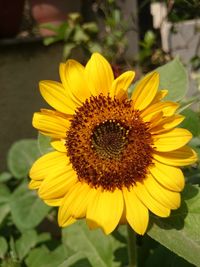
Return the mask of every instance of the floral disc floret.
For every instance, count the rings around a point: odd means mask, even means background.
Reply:
[[[113,190],[117,188],[128,187],[132,186],[136,181],[144,179],[147,173],[147,169],[152,163],[152,152],[153,152],[151,135],[148,130],[148,123],[144,123],[140,117],[140,112],[132,109],[131,100],[114,98],[113,100],[108,96],[101,95],[97,97],[92,97],[85,102],[81,107],[77,109],[76,113],[71,122],[71,126],[67,134],[67,138],[66,145],[69,157],[73,167],[77,173],[79,181],[84,181],[96,188],[100,186],[107,190]]]

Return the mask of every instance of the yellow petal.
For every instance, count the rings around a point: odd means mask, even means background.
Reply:
[[[196,153],[194,150],[187,146],[185,146],[181,148],[173,151],[167,152],[159,152],[155,151],[154,155],[154,159],[155,159],[160,162],[168,165],[177,166],[186,166],[192,164],[196,162],[198,158]]]
[[[69,120],[65,119],[62,117],[44,114],[40,112],[35,112],[33,118],[33,126],[40,131],[45,135],[51,136],[53,138],[57,139],[66,137],[66,133],[70,126],[70,124]]]
[[[80,105],[85,102],[85,100],[91,96],[87,83],[85,76],[85,71],[83,66],[78,62],[74,60],[68,60],[65,65],[65,68],[61,66],[61,69],[60,73],[63,73],[61,77],[62,77],[62,81],[65,88],[68,93],[73,100],[74,101]]]
[[[192,135],[188,130],[180,128],[176,128],[166,133],[161,134],[157,135],[153,135],[153,141],[155,150],[162,152],[166,152],[170,151],[175,150],[183,146],[191,140],[192,136]]]
[[[40,186],[42,182],[42,180],[31,180],[28,186],[30,190],[31,189],[38,189]]]
[[[114,98],[114,96],[118,96],[119,93],[121,96],[121,92],[122,90],[126,92],[132,81],[135,75],[136,74],[132,71],[127,71],[121,75],[116,79],[115,79],[109,92],[111,97]]]
[[[79,182],[78,183],[74,185],[71,189],[66,195],[63,201],[63,203],[60,209],[59,210],[58,219],[59,217],[59,225],[65,225],[65,224],[68,220],[70,218],[80,219],[85,217],[88,205],[88,203],[93,201],[94,196],[96,192],[96,190],[90,187],[88,184]]]
[[[133,188],[137,196],[144,205],[153,213],[161,217],[168,217],[170,214],[170,209],[165,207],[152,197],[148,191],[147,190],[145,186],[140,182],[136,182],[136,184]]]
[[[159,134],[166,131],[171,129],[175,127],[181,123],[184,119],[185,117],[181,115],[173,115],[173,116],[165,118],[163,118],[154,122],[153,125],[151,125],[149,129],[152,134]]]
[[[59,209],[58,216],[58,223],[60,227],[66,227],[76,222],[76,219],[72,217],[68,216],[67,216],[65,221],[62,223],[61,223],[59,219],[60,209],[62,208],[62,204]]]
[[[55,174],[50,176],[43,180],[38,192],[39,196],[43,199],[55,199],[63,197],[72,186],[73,185],[78,182],[76,172],[74,171],[70,165],[68,165],[65,170],[57,175]]]
[[[74,112],[77,107],[78,106],[74,103],[68,95],[68,98],[65,90],[61,83],[60,83],[53,81],[41,81],[39,84],[39,86],[41,94],[48,104],[50,105],[57,110],[64,113],[69,114],[74,114]]]
[[[54,175],[56,175],[65,171],[66,167],[69,163],[69,159],[65,153],[61,153],[56,151],[52,152],[51,152],[41,157],[36,161],[35,162],[32,167],[29,174],[32,180],[42,180],[49,176]]]
[[[156,72],[152,72],[144,77],[141,81],[139,81],[133,93],[131,98],[133,101],[133,105],[134,109],[142,110],[144,109],[151,103],[155,96],[157,92],[159,84],[159,74]]]
[[[64,139],[60,139],[62,140],[54,140],[51,142],[51,146],[56,150],[60,152],[67,152],[66,144],[65,146],[66,140]]]
[[[119,222],[122,215],[123,210],[124,206],[124,202],[121,190],[116,189],[116,190],[112,192],[110,191],[102,191],[101,189],[97,189],[97,193],[93,201],[94,202],[90,202],[87,210],[87,222],[90,227],[90,223],[95,223],[101,227],[105,233],[105,234],[109,234],[115,229]]]
[[[152,120],[153,122],[153,119],[152,118],[158,113],[162,112],[164,117],[172,116],[175,112],[179,106],[179,104],[172,102],[161,102],[151,105],[141,113],[141,117],[142,117],[144,122],[148,122]]]
[[[171,191],[167,189],[162,186],[149,174],[143,182],[150,195],[157,201],[161,204],[167,208],[172,209],[177,209],[180,205],[181,202],[180,193]]]
[[[148,225],[149,217],[148,209],[143,204],[138,198],[135,193],[133,189],[127,190],[127,188],[123,188],[123,193],[125,202],[126,212],[126,218],[128,222],[135,232],[141,235],[143,235],[146,231]]]
[[[90,59],[87,64],[85,68],[85,73],[91,94],[95,96],[100,94],[101,92],[103,95],[107,95],[112,85],[113,80],[114,82],[114,77],[112,69],[110,65],[106,59],[98,53],[93,53],[92,57]]]
[[[155,160],[154,159],[153,165],[149,168],[150,172],[153,176],[159,183],[165,187],[170,190],[179,192],[183,190],[185,183],[184,177],[182,171],[178,168],[166,165]]]
[[[63,198],[59,198],[57,199],[53,199],[43,200],[47,205],[52,206],[60,206],[62,204],[63,200]]]
[[[73,119],[73,115],[63,113],[55,110],[51,110],[42,108],[41,110],[40,108],[41,113],[44,114],[54,116],[58,117],[57,116],[68,120]]]
[[[154,98],[151,103],[151,105],[161,101],[168,93],[168,90],[159,90],[156,94]]]

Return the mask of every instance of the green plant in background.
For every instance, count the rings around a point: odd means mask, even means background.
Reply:
[[[41,27],[51,30],[54,34],[54,36],[47,37],[43,40],[45,45],[49,45],[60,41],[64,42],[63,49],[63,58],[66,59],[70,57],[72,52],[74,48],[80,48],[86,57],[87,58],[94,52],[100,52],[104,54],[113,64],[122,61],[125,52],[127,47],[127,41],[126,34],[128,30],[130,30],[126,21],[123,17],[120,7],[115,3],[117,2],[112,0],[108,0],[98,3],[96,3],[95,12],[96,15],[94,21],[88,22],[84,22],[83,19],[79,13],[73,13],[69,14],[67,20],[59,26],[55,26],[49,23],[47,24],[43,24]],[[100,23],[99,18],[101,21]]]
[[[155,31],[151,30],[150,30],[145,33],[143,40],[142,39],[139,43],[140,50],[139,51],[138,62],[144,73],[145,73],[156,67],[161,65],[167,62],[170,58],[161,48],[158,43],[158,39],[159,39],[158,35]]]
[[[71,54],[73,49],[77,48],[81,48],[86,56],[90,54],[95,51],[100,51],[101,49],[97,41],[98,25],[94,22],[86,22],[84,23],[82,18],[79,13],[70,13],[67,18],[66,22],[65,22],[58,26],[53,25],[49,23],[47,24],[43,24],[41,27],[51,30],[54,34],[53,36],[47,37],[43,40],[45,45],[49,45],[60,41],[64,41],[63,50],[63,55],[64,59],[68,58]]]
[[[102,52],[110,62],[115,63],[121,63],[122,60],[128,45],[127,39],[126,35],[129,30],[131,30],[128,24],[126,19],[123,16],[121,8],[118,5],[115,0],[107,0],[105,1],[101,1],[97,2],[97,11],[100,12],[101,16],[103,19],[103,30],[101,34],[101,36],[99,36],[99,42],[102,48]]]
[[[43,154],[47,153],[52,149],[49,144],[50,140],[40,134],[38,140],[27,139],[16,142],[9,150],[7,160],[8,171],[0,173],[0,267],[7,267],[89,267],[123,267],[128,266],[127,239],[126,227],[120,226],[112,235],[106,236],[99,230],[90,231],[82,221],[63,229],[58,228],[55,209],[47,206],[40,200],[34,191],[30,191],[27,186],[29,180],[28,173],[33,162]],[[182,206],[177,210],[172,212],[170,217],[165,219],[150,215],[150,226],[145,237],[137,236],[138,267],[161,266],[166,267],[174,265],[184,267],[200,266],[200,257],[199,253],[200,247],[200,196],[199,181],[200,165],[198,163],[191,167],[187,167],[183,169],[186,179],[186,186],[182,194]],[[183,100],[187,90],[187,76],[180,60],[176,59],[157,69],[161,77],[160,88],[169,88],[168,101],[180,101],[180,111],[186,118],[181,126],[190,130],[194,137],[191,144],[200,157],[200,120],[199,113],[185,108]]]
[[[165,2],[169,4],[171,2],[172,7],[171,10],[168,15],[168,19],[172,22],[178,22],[186,20],[195,19],[196,19],[200,18],[200,4],[199,0],[181,0],[169,1],[165,0]]]

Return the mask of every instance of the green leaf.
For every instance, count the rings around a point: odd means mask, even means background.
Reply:
[[[51,236],[50,233],[46,233],[45,232],[41,233],[38,237],[37,235],[37,245],[39,243],[43,243],[47,241],[51,240]]]
[[[98,27],[96,23],[92,22],[86,22],[88,23],[84,23],[82,26],[82,28],[90,33],[97,33],[98,31]]]
[[[183,65],[179,59],[175,57],[175,59],[168,63],[156,69],[156,70],[160,75],[160,89],[166,89],[169,91],[168,94],[165,99],[168,100],[174,101],[178,101],[182,99],[185,95],[188,89],[188,79],[186,71]]]
[[[198,114],[192,110],[191,109],[187,109],[182,112],[182,115],[186,116],[185,117],[184,121],[181,123],[180,127],[185,128],[189,130],[190,130],[193,135],[193,136],[197,136],[200,135],[200,118]]]
[[[195,266],[186,261],[182,258],[173,253],[164,247],[160,245],[160,246],[156,248],[147,260],[145,266],[146,267],[152,266],[155,267],[161,267],[159,266],[166,267],[172,266],[183,267],[193,267]]]
[[[8,187],[4,184],[0,184],[0,204],[8,202],[11,194],[10,195],[10,191]]]
[[[22,260],[36,244],[37,242],[37,234],[35,230],[27,230],[29,231],[25,231],[20,238],[16,241],[15,245],[17,253],[18,256],[20,260]]]
[[[72,267],[72,263],[74,267],[78,267],[79,265],[78,265],[80,261],[83,262],[84,260],[84,266],[82,263],[82,266],[87,267],[92,267],[92,266],[89,262],[85,257],[84,253],[80,252],[78,252],[76,253],[71,256],[60,265],[57,267]],[[81,264],[80,266],[81,267]]]
[[[196,266],[200,266],[200,230],[200,190],[197,186],[187,185],[182,195],[182,199],[183,199],[181,207],[177,210],[172,212],[171,217],[163,219],[156,217],[152,217],[153,224],[149,230],[148,235],[178,255],[182,257],[188,261]]]
[[[0,175],[0,183],[6,182],[12,178],[12,177],[11,173],[7,172],[2,172]]]
[[[63,48],[63,57],[66,59],[70,56],[72,49],[76,47],[76,44],[72,43],[66,43]]]
[[[25,260],[27,267],[46,267],[46,265],[44,264],[48,263],[48,259],[49,251],[47,247],[46,246],[43,246],[36,248],[31,251],[28,256]]]
[[[89,37],[83,30],[80,26],[77,25],[75,29],[74,38],[73,38],[76,43],[80,44],[80,43],[89,41],[90,38]]]
[[[8,153],[8,162],[7,160],[8,167],[10,171],[14,177],[19,179],[23,178],[27,176],[30,168],[33,163],[40,155],[37,144],[37,141],[32,139],[25,139],[16,142],[12,145]]]
[[[101,230],[90,231],[84,221],[79,221],[69,227],[63,229],[63,243],[66,247],[66,249],[72,251],[72,255],[78,252],[85,256],[93,267],[115,267],[120,265],[119,262],[114,262],[114,249],[116,249],[116,241],[111,235],[109,236],[104,235]]]
[[[3,204],[1,204],[0,207],[0,225],[9,213],[10,211],[10,205],[7,203]]]
[[[39,198],[36,194],[35,191],[32,191],[28,189],[27,184],[23,184],[18,188],[14,191],[10,200],[10,204],[12,217],[14,222],[20,231],[28,230],[29,229],[33,228],[39,224],[45,217],[48,213],[50,209],[50,207],[44,204]]]
[[[40,153],[43,155],[52,151],[53,151],[53,149],[50,143],[51,143],[51,138],[47,136],[43,135],[40,132],[38,135],[38,145]]]
[[[0,237],[0,257],[1,259],[4,258],[5,255],[8,249],[8,245],[6,239],[4,237]]]
[[[67,258],[67,254],[65,249],[63,245],[62,245],[58,247],[53,251],[49,251],[47,247],[45,246],[43,246],[33,249],[29,254],[25,261],[28,267],[53,267],[58,266]]]

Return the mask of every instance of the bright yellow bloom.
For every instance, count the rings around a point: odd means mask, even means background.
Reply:
[[[45,155],[35,162],[30,171],[30,189],[38,189],[38,194],[48,205],[59,206],[58,221],[60,226],[66,226],[74,222],[78,219],[86,218],[87,224],[91,229],[101,227],[106,234],[110,233],[121,223],[128,223],[139,234],[144,234],[148,225],[149,211],[161,217],[169,217],[170,210],[177,209],[180,205],[180,193],[184,186],[184,176],[179,167],[194,163],[197,158],[196,153],[186,145],[192,136],[188,130],[180,128],[175,128],[184,118],[180,115],[174,114],[179,104],[168,101],[162,101],[168,90],[158,91],[159,83],[159,73],[152,72],[139,82],[129,100],[127,96],[127,90],[134,77],[134,71],[128,71],[115,79],[111,67],[104,57],[95,52],[85,67],[73,60],[68,60],[65,64],[61,62],[60,69],[61,83],[53,81],[40,81],[40,90],[43,97],[55,110],[43,109],[33,115],[33,126],[43,134],[52,137],[51,145],[56,150]]]

